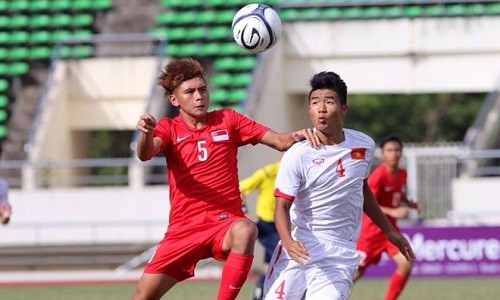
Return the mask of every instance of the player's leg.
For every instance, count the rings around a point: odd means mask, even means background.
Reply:
[[[143,273],[140,279],[136,289],[131,299],[134,300],[148,300],[159,299],[179,281],[167,275],[159,273],[155,274]]]
[[[225,235],[222,244],[222,252],[229,253],[223,267],[217,300],[233,299],[237,299],[236,298],[248,275],[252,264],[254,247],[257,236],[257,228],[252,220],[245,218],[241,218],[233,223]]]
[[[410,275],[412,266],[412,262],[406,260],[406,259],[402,253],[398,251],[394,254],[391,257],[397,266],[395,271],[391,276],[389,280],[387,291],[385,299],[388,300],[396,299],[403,289]]]

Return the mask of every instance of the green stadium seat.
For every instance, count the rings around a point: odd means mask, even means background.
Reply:
[[[245,86],[249,85],[252,81],[253,80],[253,76],[252,73],[248,72],[244,72],[246,73],[242,73],[234,74],[232,80],[232,81],[235,86]]]
[[[51,32],[46,30],[41,30],[43,31],[32,31],[29,38],[30,42],[35,44],[50,43],[52,42],[52,36]]]
[[[176,13],[171,11],[169,12],[157,13],[154,20],[156,24],[161,25],[168,25],[176,23]]]
[[[56,14],[51,17],[51,26],[54,28],[62,28],[70,26],[72,23],[72,19],[71,15],[67,14]]]
[[[73,0],[71,3],[71,9],[74,10],[92,10],[92,2],[94,1],[88,0]]]
[[[221,109],[225,107],[219,104],[210,104],[208,111],[220,110]]]
[[[282,20],[283,21],[294,21],[300,19],[300,10],[296,8],[283,8],[278,11],[278,14]]]
[[[0,11],[4,11],[8,10],[9,5],[8,0],[0,0]]]
[[[233,80],[233,75],[228,73],[219,73],[211,76],[211,83],[219,87],[227,86],[232,84]]]
[[[184,44],[180,44],[179,51],[179,56],[186,57],[187,57],[200,54],[199,53],[199,46],[195,43],[188,43]]]
[[[173,57],[179,56],[180,49],[179,45],[174,44],[170,43],[166,45],[163,51],[164,55],[169,56],[175,56]]]
[[[112,0],[94,0],[92,4],[92,8],[95,10],[103,10],[108,9],[112,7]]]
[[[233,57],[222,57],[214,60],[213,64],[216,69],[224,71],[225,70],[231,70],[236,69],[237,59]]]
[[[328,7],[323,9],[322,9],[321,13],[322,15],[322,19],[332,20],[339,19],[342,17],[342,12],[340,8],[336,7]]]
[[[2,138],[2,139],[6,137],[7,137],[8,132],[7,131],[7,126],[5,125],[0,125],[0,138]]]
[[[160,0],[160,5],[164,7],[173,8],[182,6],[182,4],[183,0]]]
[[[216,42],[212,43],[205,43],[200,45],[200,47],[199,51],[201,55],[206,56],[215,56],[220,54],[221,50],[221,45],[218,43],[214,43]]]
[[[218,15],[216,11],[210,10],[203,10],[198,13],[198,16],[196,20],[195,19],[195,23],[200,24],[206,24],[215,23],[217,19]]]
[[[10,20],[8,16],[6,15],[0,15],[0,29],[4,28],[8,28],[10,25]]]
[[[11,32],[9,36],[9,43],[16,44],[23,44],[28,42],[29,40],[29,33],[26,31],[13,31],[15,32]]]
[[[204,38],[206,35],[206,30],[204,26],[195,26],[187,28],[187,36],[186,38],[190,40],[196,40]]]
[[[362,11],[363,12],[362,17],[365,18],[371,19],[376,18],[383,18],[385,13],[382,7],[376,6],[368,6],[370,7],[363,8]]]
[[[10,35],[9,33],[4,31],[0,31],[0,44],[6,44],[10,42]]]
[[[300,19],[303,20],[307,21],[308,20],[316,20],[320,18],[321,18],[321,12],[319,8],[312,7],[310,8],[304,8],[300,10]]]
[[[166,31],[166,36],[168,39],[169,40],[182,40],[186,38],[188,34],[188,30],[184,27],[173,27],[171,28],[167,28]]]
[[[11,28],[19,28],[28,27],[29,25],[29,17],[26,15],[12,15],[9,20],[8,26]]]
[[[5,122],[8,118],[8,114],[6,110],[2,109],[0,109],[0,122]]]
[[[15,1],[10,1],[8,4],[8,10],[12,11],[13,12],[19,12],[24,11],[29,9],[29,1],[27,0],[13,0]]]
[[[71,7],[71,0],[52,0],[51,3],[51,9],[56,11],[67,10]]]
[[[89,45],[77,45],[72,47],[70,53],[70,57],[73,58],[77,59],[91,57],[93,54],[93,46]]]
[[[237,10],[232,9],[230,10],[226,10],[218,11],[217,13],[217,17],[215,21],[215,23],[219,24],[226,23],[230,25],[234,16],[237,11]]]
[[[229,98],[228,100],[232,103],[238,103],[244,101],[247,97],[247,89],[245,88],[236,88],[238,89],[234,89],[229,92]]]
[[[244,54],[248,53],[244,49],[234,42],[230,42],[228,43],[220,44],[220,52],[219,54],[223,56],[229,56],[236,55]]]
[[[9,82],[5,79],[1,79],[0,77],[0,92],[5,92],[9,87]]]
[[[70,36],[71,34],[72,33],[68,30],[65,30],[61,29],[60,30],[56,30],[51,32],[52,40],[52,42],[56,43]]]
[[[486,14],[491,15],[499,15],[500,13],[500,3],[498,2],[494,2],[490,3],[486,3]]]
[[[30,49],[29,56],[30,59],[33,60],[49,59],[51,57],[52,53],[52,47],[42,46],[36,46],[38,47],[33,47]]]
[[[5,95],[0,95],[0,108],[5,108],[9,104],[9,100],[7,96]]]
[[[363,16],[363,9],[360,7],[355,6],[353,7],[346,7],[342,9],[342,17],[346,19],[355,19],[362,18]]]
[[[208,36],[209,39],[223,39],[232,38],[232,31],[230,27],[228,26],[214,26],[216,27],[211,27],[207,30],[208,32],[207,36]]]
[[[445,10],[443,5],[437,4],[431,4],[429,5],[424,5],[423,8],[423,15],[427,17],[437,17],[442,16],[445,14]]]
[[[218,103],[222,103],[228,101],[230,95],[228,91],[225,89],[215,89],[210,92],[210,99],[213,103],[217,104]]]
[[[466,9],[466,5],[462,4],[448,4],[450,5],[446,5],[444,9],[446,11],[443,13],[447,16],[457,16],[466,15],[467,13]]]
[[[93,34],[91,30],[87,29],[79,29],[73,31],[70,36],[73,38],[84,39],[90,38],[92,35]]]
[[[8,55],[9,59],[13,61],[18,60],[26,60],[29,56],[30,51],[29,50],[27,47],[14,47],[10,49]]]
[[[387,6],[383,8],[384,10],[384,17],[387,18],[399,18],[403,16],[403,8],[400,6]]]
[[[6,48],[0,48],[0,61],[3,61],[8,59],[9,55],[9,50]],[[0,44],[1,47],[3,45],[1,44]]]
[[[93,25],[94,19],[93,15],[89,14],[76,14],[71,17],[71,26],[76,27],[84,27]]]
[[[8,73],[8,64],[3,62],[0,62],[0,77],[6,76]]]
[[[13,62],[15,63],[11,63],[8,65],[8,69],[7,71],[8,75],[13,76],[23,75],[27,73],[28,73],[29,67],[28,63],[24,62]]]
[[[50,10],[51,8],[51,3],[47,0],[32,0],[29,4],[29,10],[33,12],[43,11]]]
[[[245,57],[239,58],[236,62],[236,68],[239,70],[253,70],[257,63],[257,59],[253,56],[247,56],[249,57]]]
[[[404,16],[410,18],[420,17],[423,14],[423,10],[421,6],[417,5],[410,5],[404,7]]]
[[[51,18],[49,15],[43,14],[37,14],[39,15],[35,15],[31,16],[29,23],[29,26],[33,28],[48,27],[51,25]]]

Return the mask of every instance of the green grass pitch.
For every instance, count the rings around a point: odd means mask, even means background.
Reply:
[[[5,300],[100,300],[128,299],[135,288],[135,283],[109,283],[91,284],[34,285],[0,286],[0,299]],[[410,279],[403,293],[399,299],[404,300],[440,300],[444,299],[475,300],[487,300],[496,299],[500,293],[499,277],[490,277],[488,278],[460,278],[446,279],[440,278],[424,279],[416,278]],[[162,299],[177,300],[188,300],[215,299],[219,281],[196,281],[192,280],[178,284]],[[387,279],[362,279],[355,285],[350,300],[382,299],[386,288]],[[243,288],[238,299],[251,300],[251,296],[254,285],[254,281],[248,281]]]

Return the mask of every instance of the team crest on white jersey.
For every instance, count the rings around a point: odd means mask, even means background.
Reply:
[[[225,129],[219,129],[221,130],[217,130],[210,133],[212,137],[213,141],[217,142],[221,141],[225,141],[229,140],[229,135],[227,130]]]
[[[324,158],[316,158],[312,161],[315,165],[319,165],[322,164],[325,160]]]

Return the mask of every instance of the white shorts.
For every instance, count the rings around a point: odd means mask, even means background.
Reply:
[[[325,299],[332,300],[336,299],[341,300],[346,300],[349,296],[353,285],[352,278],[357,268],[359,260],[359,255],[356,251],[354,243],[342,240],[332,239],[328,240],[314,236],[301,234],[300,238],[296,235],[295,239],[304,243],[308,252],[310,257],[308,262],[304,265],[300,265],[291,259],[284,248],[279,243],[276,247],[267,272],[263,290],[264,299],[269,300],[275,299],[294,300],[308,299],[319,300]]]

